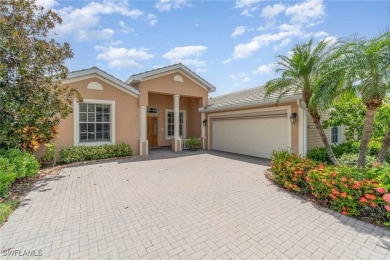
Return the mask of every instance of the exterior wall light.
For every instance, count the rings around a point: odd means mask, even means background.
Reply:
[[[291,114],[290,118],[291,124],[294,124],[297,120],[297,113],[295,112]]]
[[[207,122],[207,119],[204,119],[202,123],[203,123],[203,126],[206,126]]]

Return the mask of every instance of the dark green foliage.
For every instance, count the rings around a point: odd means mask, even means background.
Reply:
[[[34,156],[26,152],[21,152],[20,150],[16,149],[10,149],[8,150],[0,150],[0,157],[8,159],[10,164],[14,166],[14,168],[16,175],[16,179],[20,178],[29,177],[35,176],[38,172],[40,166],[37,160],[36,160]]]
[[[16,148],[30,152],[38,148],[40,144],[47,143],[58,133],[57,128],[60,121],[72,112],[71,106],[74,98],[79,95],[77,91],[62,85],[61,81],[66,78],[68,71],[64,61],[74,56],[68,43],[60,44],[50,37],[55,26],[61,23],[61,18],[52,10],[48,10],[36,5],[36,0],[9,0],[1,1],[0,8],[0,120],[0,148]]]
[[[38,172],[39,168],[39,164],[33,155],[26,152],[22,152],[17,149],[12,149],[8,150],[0,150],[0,197],[7,197],[8,188],[16,179],[35,176]]]
[[[6,197],[8,193],[8,188],[11,184],[16,178],[16,174],[15,171],[14,166],[10,164],[8,159],[6,158],[1,158],[0,156],[0,197]]]
[[[131,156],[133,151],[129,145],[125,144],[119,144],[115,145],[111,145],[89,146],[78,146],[63,148],[60,152],[60,156],[63,162],[68,163],[89,160],[96,160],[110,158]]]

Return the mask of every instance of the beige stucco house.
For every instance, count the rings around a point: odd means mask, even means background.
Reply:
[[[264,99],[264,89],[259,87],[210,98],[209,94],[215,91],[215,87],[182,64],[173,65],[134,75],[124,82],[95,67],[70,73],[63,84],[78,89],[84,100],[79,104],[75,99],[72,113],[58,125],[60,134],[54,141],[59,149],[70,146],[126,143],[133,147],[135,155],[147,155],[151,147],[171,146],[174,153],[185,148],[185,139],[192,137],[201,138],[204,149],[212,149],[266,158],[270,158],[273,149],[291,148],[294,153],[304,155],[308,149],[321,145],[321,141],[311,121],[307,118],[305,110],[301,104],[301,96],[293,94],[283,97],[276,106],[276,95]],[[341,134],[340,129],[326,131],[333,141],[341,142]]]

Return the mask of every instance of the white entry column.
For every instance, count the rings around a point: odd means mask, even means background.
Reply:
[[[177,152],[180,151],[181,151],[181,141],[179,128],[180,122],[180,95],[174,95],[174,135],[172,147],[173,151]]]
[[[140,128],[140,155],[148,155],[148,149],[147,130],[147,107],[145,106],[139,106],[140,112],[139,110]]]
[[[202,145],[202,149],[205,149],[205,145],[206,133],[206,123],[208,123],[204,120],[206,120],[205,113],[201,113],[201,131]]]

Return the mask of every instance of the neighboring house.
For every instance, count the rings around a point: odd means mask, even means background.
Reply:
[[[75,99],[72,113],[58,125],[60,134],[54,141],[59,149],[70,146],[126,143],[132,146],[135,155],[147,155],[149,148],[161,146],[171,146],[173,151],[181,151],[187,138],[196,137],[203,139],[203,148],[243,154],[266,158],[270,158],[272,150],[290,148],[296,153],[304,155],[309,148],[323,145],[315,129],[307,118],[305,110],[300,106],[302,96],[293,94],[283,97],[276,106],[276,96],[264,99],[264,88],[259,87],[210,98],[209,93],[214,92],[216,88],[181,63],[133,75],[125,82],[118,79],[95,67],[70,73],[63,84],[78,89],[84,100],[80,104]],[[332,129],[332,140],[342,141],[336,137],[340,133]],[[38,150],[37,156],[43,152]]]

